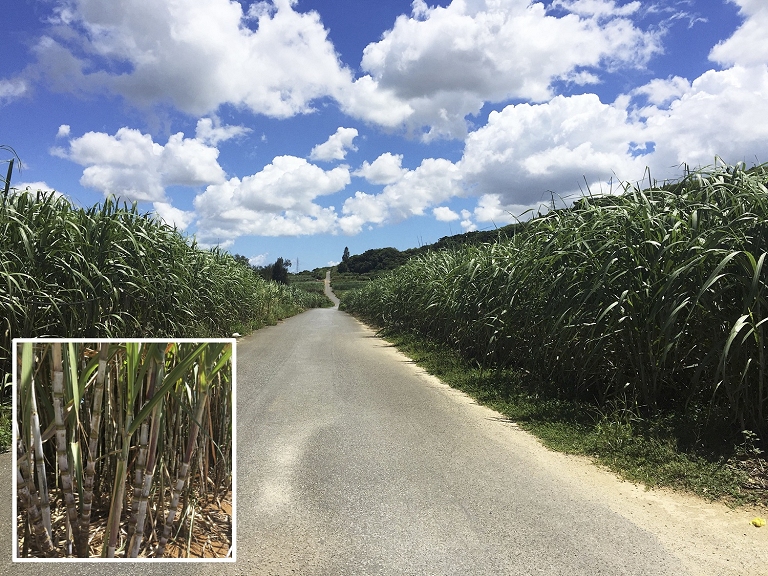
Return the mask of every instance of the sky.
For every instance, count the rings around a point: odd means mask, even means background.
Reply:
[[[260,266],[281,257],[292,260],[294,272],[338,263],[346,246],[353,255],[377,247],[411,248],[465,231],[488,230],[574,200],[582,193],[618,193],[623,183],[679,178],[685,167],[709,166],[717,162],[768,163],[768,3],[764,0],[452,0],[277,0],[253,2],[246,0],[16,0],[3,13],[4,40],[0,48],[0,144],[13,147],[23,166],[12,178],[13,187],[58,191],[80,206],[92,206],[111,194],[163,219],[203,247],[219,246]]]

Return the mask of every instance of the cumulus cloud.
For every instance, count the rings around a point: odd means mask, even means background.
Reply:
[[[13,184],[12,188],[19,190],[41,191],[46,192],[55,192],[56,194],[60,194],[44,181],[33,181],[31,182],[21,182]]]
[[[664,79],[653,79],[648,83],[635,89],[630,93],[633,95],[643,95],[649,103],[658,106],[665,106],[678,99],[690,89],[690,83],[687,79],[677,76]]]
[[[233,0],[160,0],[152,3],[130,0],[108,8],[99,0],[61,0],[48,33],[37,41],[34,49],[38,60],[35,74],[51,89],[81,93],[110,90],[139,105],[168,104],[191,115],[208,115],[226,103],[280,119],[313,111],[317,99],[333,98],[347,114],[387,128],[403,129],[426,140],[439,137],[463,138],[467,131],[467,116],[479,113],[484,103],[520,99],[543,103],[553,95],[553,84],[560,80],[582,86],[599,83],[602,71],[626,67],[643,67],[661,48],[659,27],[641,28],[634,20],[640,2],[621,5],[609,0],[560,0],[548,5],[527,0],[455,0],[445,7],[429,7],[421,0],[414,2],[411,16],[401,15],[381,39],[364,48],[358,79],[340,60],[316,11],[296,12],[293,0],[276,0],[254,3],[244,12],[241,3]],[[332,151],[318,150],[312,160],[341,159],[338,146]],[[232,133],[215,129],[206,143],[214,144]],[[6,85],[0,81],[0,101]]]
[[[313,99],[336,95],[341,88],[351,82],[351,73],[341,64],[316,11],[301,13],[294,11],[290,0],[255,3],[245,14],[240,3],[232,0],[159,0],[151,3],[135,0],[106,5],[100,0],[70,0],[60,5],[48,35],[40,40],[36,47],[40,70],[45,73],[49,85],[58,90],[97,90],[108,88],[138,104],[149,105],[168,103],[189,114],[202,115],[216,110],[221,104],[228,103],[274,117],[282,118],[311,111]]]
[[[67,137],[70,135],[71,129],[69,125],[63,124],[59,126],[56,136],[56,138],[60,138]]]
[[[745,20],[730,38],[718,43],[711,51],[710,60],[725,65],[734,65],[738,64],[743,66],[762,65],[768,63],[768,44],[765,40],[765,31],[768,26],[768,4],[763,0],[729,0],[733,3],[738,5],[740,14]]]
[[[680,177],[682,163],[694,167],[711,165],[717,156],[728,162],[768,160],[768,118],[758,112],[768,107],[768,66],[734,66],[724,70],[711,70],[690,82],[678,77],[654,80],[609,103],[602,103],[596,95],[557,96],[547,103],[511,105],[489,115],[487,124],[468,135],[462,159],[458,163],[462,185],[479,198],[474,217],[477,221],[496,220],[508,212],[518,214],[527,209],[549,204],[553,196],[559,206],[562,199],[589,190],[594,193],[616,191],[618,181],[639,181],[649,168],[652,178],[659,180]],[[646,105],[637,105],[637,96],[643,96]]]
[[[508,224],[529,218],[542,206],[542,202],[537,205],[527,205],[511,203],[503,203],[501,195],[495,194],[485,194],[478,199],[477,204],[473,212],[466,211],[462,216],[466,221],[470,222],[470,217],[474,218],[477,222],[490,223],[499,226]]]
[[[548,9],[541,3],[531,3],[526,0],[487,0],[470,2],[456,0],[446,7],[427,7],[423,1],[415,2],[411,17],[400,16],[381,40],[365,47],[361,67],[368,74],[356,82],[355,87],[382,94],[386,91],[399,113],[390,117],[391,123],[400,118],[412,130],[423,129],[425,139],[441,136],[462,136],[466,131],[465,116],[479,112],[485,101],[499,102],[513,98],[542,102],[552,97],[552,82],[562,79],[584,84],[599,82],[599,70],[626,66],[644,66],[651,56],[661,51],[659,32],[641,30],[629,17],[639,8],[639,2],[618,6],[613,2],[595,0],[559,1]],[[346,106],[357,114],[367,117],[364,100]],[[379,102],[370,101],[370,115],[381,114]]]
[[[403,156],[386,152],[378,157],[372,162],[364,161],[362,165],[353,175],[361,177],[374,184],[391,184],[401,179],[407,170],[401,167]]]
[[[291,156],[279,156],[257,173],[240,179],[235,177],[221,183],[208,186],[204,192],[195,198],[194,205],[200,217],[198,232],[204,240],[217,237],[232,238],[249,234],[272,236],[312,234],[335,231],[337,216],[334,207],[323,207],[314,201],[319,197],[332,194],[344,189],[350,181],[349,167],[339,166],[326,171],[302,158]]]
[[[449,208],[444,206],[440,206],[435,208],[432,210],[433,214],[438,221],[449,222],[454,221],[460,219],[460,215],[455,212]]]
[[[387,222],[397,222],[410,217],[423,215],[427,209],[456,196],[463,195],[464,190],[461,184],[462,175],[457,165],[446,159],[426,158],[415,170],[406,170],[399,179],[385,186],[380,194],[371,194],[359,191],[345,201],[342,208],[343,215],[339,220],[339,225],[346,234],[358,233],[366,223],[381,224]]]
[[[461,220],[460,224],[466,232],[477,230],[477,226],[471,219],[472,213],[467,210],[461,210],[461,216],[462,220]]]
[[[642,175],[645,159],[632,156],[628,149],[630,142],[649,139],[644,126],[631,120],[625,106],[603,104],[596,95],[586,94],[568,97],[558,96],[547,103],[510,105],[499,112],[492,112],[486,125],[468,136],[460,166],[465,185],[471,186],[475,196],[498,195],[502,204],[535,205],[545,195],[549,198],[548,190],[563,192],[576,190],[581,183],[608,180],[614,175],[625,174],[627,178]]]
[[[58,147],[51,150],[53,154],[70,160],[85,167],[80,183],[84,186],[98,190],[106,195],[113,194],[126,200],[166,202],[165,188],[172,185],[197,186],[225,181],[225,173],[217,161],[219,150],[196,139],[185,138],[182,132],[171,135],[165,145],[154,142],[152,136],[131,128],[123,127],[113,135],[100,132],[87,132],[83,136],[71,139],[68,148]]]
[[[349,128],[339,127],[335,133],[329,137],[327,141],[312,148],[310,155],[310,159],[323,161],[340,160],[344,159],[348,150],[358,150],[353,144],[354,138],[358,136],[358,131],[354,128]]]
[[[268,253],[263,253],[251,257],[248,259],[251,266],[264,266],[267,262]]]
[[[172,206],[169,202],[154,202],[153,205],[155,212],[167,225],[174,226],[181,230],[187,229],[194,220],[195,216],[194,212],[182,210]]]
[[[647,116],[646,126],[647,138],[656,142],[654,157],[655,164],[663,163],[667,165],[686,163],[693,166],[713,164],[716,154],[729,162],[761,160],[768,160],[768,118],[759,112],[768,108],[768,65],[747,67],[738,65],[722,71],[710,70],[694,80],[686,91],[664,108],[650,106],[639,111],[643,116]],[[657,170],[661,171],[664,167],[658,165]]]

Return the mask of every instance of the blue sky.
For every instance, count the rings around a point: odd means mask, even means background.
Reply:
[[[0,68],[0,143],[13,147],[22,159],[23,171],[14,175],[13,186],[55,190],[88,207],[111,193],[153,212],[205,246],[219,245],[263,265],[282,255],[307,270],[339,261],[345,245],[354,254],[375,247],[409,248],[468,230],[491,229],[550,202],[552,193],[570,203],[582,190],[617,190],[617,182],[637,182],[648,170],[657,179],[679,177],[681,165],[710,166],[717,156],[730,163],[768,162],[768,4],[763,0],[660,0],[648,2],[613,0],[444,0],[437,2],[394,0],[277,0],[258,2],[223,0],[25,0],[4,11],[4,38]]]

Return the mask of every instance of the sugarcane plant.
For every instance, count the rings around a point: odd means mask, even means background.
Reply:
[[[188,536],[185,544],[174,546],[189,557],[196,506],[232,497],[232,341],[186,342],[130,341],[76,342],[72,341],[20,341],[17,352],[17,413],[16,422],[18,518],[18,557],[87,557],[120,558],[163,557],[169,544],[185,529]],[[231,547],[231,514],[223,534]]]
[[[93,207],[77,207],[66,196],[48,191],[0,189],[0,384],[11,371],[11,347],[12,339],[51,336],[66,338],[172,338],[181,335],[191,338],[224,338],[235,332],[245,333],[323,303],[325,297],[263,279],[256,271],[219,248],[204,249],[153,214],[142,214],[137,207],[110,196]]]
[[[426,253],[342,299],[342,307],[379,326],[419,335],[443,343],[482,367],[519,368],[547,383],[555,396],[583,400],[603,405],[624,402],[650,413],[668,409],[705,413],[708,422],[725,422],[734,431],[750,431],[768,439],[768,363],[765,351],[768,309],[768,163],[750,168],[720,163],[691,172],[675,182],[625,184],[620,194],[581,198],[573,206],[539,215],[519,227],[508,241]]]

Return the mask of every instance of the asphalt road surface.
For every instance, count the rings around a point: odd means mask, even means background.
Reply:
[[[610,510],[599,491],[541,464],[539,453],[516,427],[427,376],[354,319],[335,309],[315,309],[239,340],[237,348],[237,410],[236,563],[126,563],[94,564],[11,563],[11,455],[0,455],[0,518],[9,528],[0,532],[0,574],[40,575],[61,573],[84,575],[97,570],[105,574],[308,575],[443,575],[496,574],[533,575],[641,575],[687,574],[683,566],[663,549],[657,537]]]

